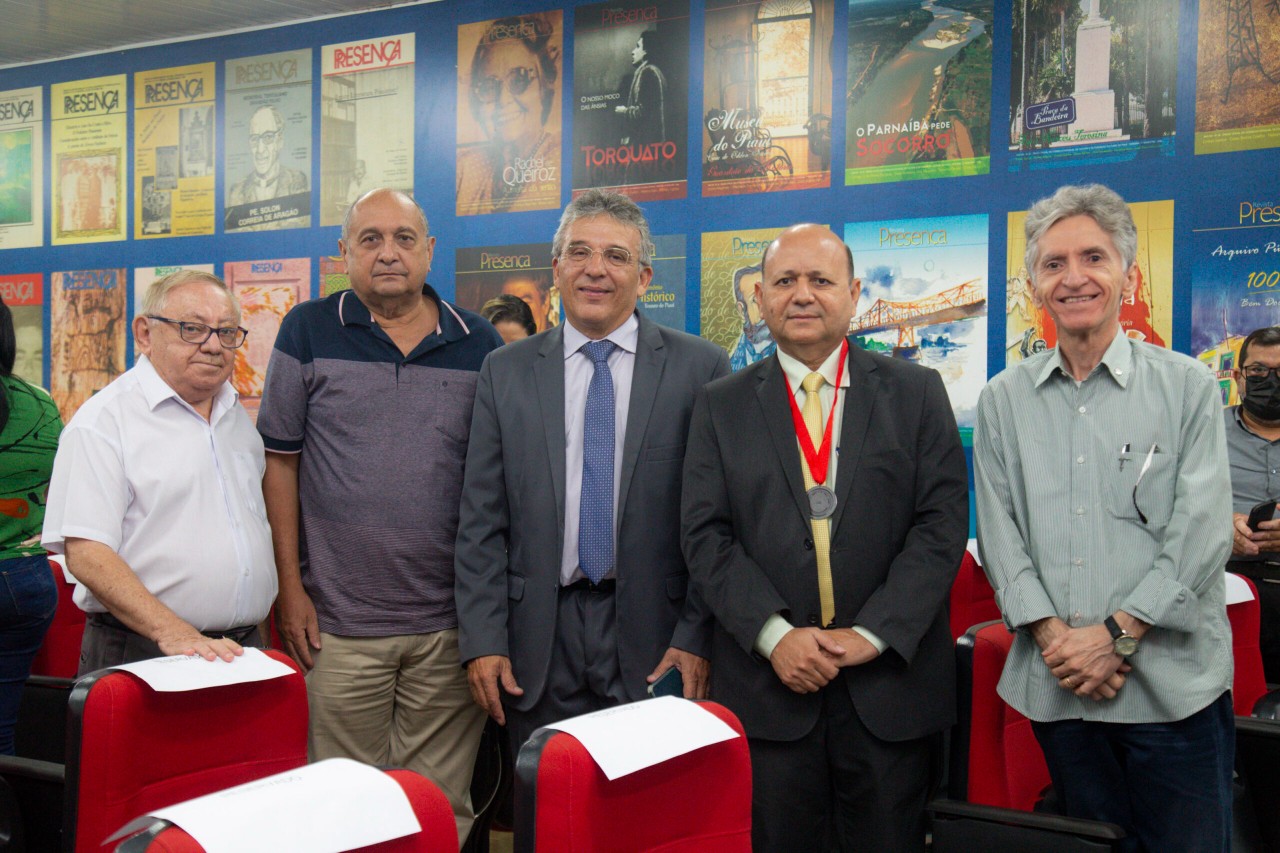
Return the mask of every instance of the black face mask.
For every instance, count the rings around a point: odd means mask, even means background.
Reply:
[[[1273,372],[1264,377],[1246,377],[1246,388],[1242,404],[1248,412],[1260,420],[1270,422],[1280,421],[1280,377]]]

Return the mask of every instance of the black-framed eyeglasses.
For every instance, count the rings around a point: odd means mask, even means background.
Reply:
[[[1242,374],[1249,378],[1253,378],[1257,379],[1271,377],[1280,376],[1280,367],[1267,367],[1266,365],[1254,363],[1241,368]]]
[[[563,259],[567,262],[574,265],[585,265],[598,253],[608,266],[619,269],[627,267],[633,263],[633,257],[630,251],[621,247],[609,247],[605,249],[593,249],[583,244],[574,244],[567,247],[562,254]]]
[[[522,66],[513,68],[502,78],[490,76],[481,77],[473,80],[471,88],[474,96],[482,103],[493,103],[499,99],[504,83],[512,96],[518,96],[524,93],[538,77],[536,69]]]
[[[205,324],[186,321],[181,321],[156,315],[146,315],[148,319],[160,321],[176,326],[182,341],[202,346],[212,336],[216,333],[222,346],[231,349],[239,348],[245,342],[249,331],[241,327],[220,327],[216,328]]]
[[[259,145],[274,145],[283,133],[281,130],[269,131],[249,135],[249,143],[251,147],[256,147]]]

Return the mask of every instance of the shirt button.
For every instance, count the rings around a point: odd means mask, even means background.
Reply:
[[[1076,460],[1077,464],[1083,464],[1086,458],[1082,455],[1078,456]]]
[[[1083,565],[1083,561],[1081,558],[1077,558],[1073,560],[1073,564],[1077,566],[1081,566]]]
[[[1077,411],[1081,414],[1083,414],[1087,412],[1087,408],[1084,406],[1080,406]]]
[[[1085,512],[1085,507],[1077,507],[1075,511],[1075,515],[1082,516]]]

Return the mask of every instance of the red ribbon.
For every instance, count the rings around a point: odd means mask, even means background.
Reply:
[[[790,405],[794,426],[800,446],[811,476],[815,483],[824,484],[828,472],[834,416],[838,402],[839,390],[848,351],[848,342],[845,338],[842,342],[832,405],[826,423],[821,446],[815,450],[810,434],[785,372],[784,377],[787,386]]]

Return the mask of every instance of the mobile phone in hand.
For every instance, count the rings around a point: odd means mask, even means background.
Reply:
[[[648,685],[647,692],[651,697],[668,696],[683,697],[683,682],[680,670],[673,666],[667,670],[652,683]]]
[[[1277,503],[1275,499],[1259,503],[1252,508],[1247,519],[1247,524],[1250,529],[1256,532],[1261,522],[1273,519]]]

